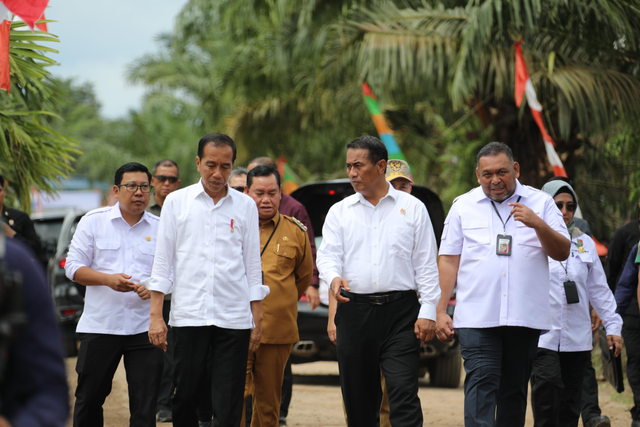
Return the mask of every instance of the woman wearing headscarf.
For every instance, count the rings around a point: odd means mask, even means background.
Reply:
[[[535,427],[548,426],[574,427],[578,425],[584,372],[587,361],[591,356],[592,344],[590,303],[604,323],[610,348],[615,350],[617,356],[621,350],[621,336],[622,319],[615,313],[616,305],[614,297],[607,284],[606,277],[593,240],[574,225],[574,213],[578,204],[575,192],[568,183],[561,181],[550,181],[541,188],[553,197],[571,236],[571,254],[567,260],[560,262],[549,258],[550,301],[552,320],[552,330],[540,337],[531,377],[534,423]]]

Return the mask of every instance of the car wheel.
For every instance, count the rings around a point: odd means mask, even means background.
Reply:
[[[429,361],[428,368],[430,376],[430,384],[436,387],[457,388],[460,382],[462,362],[460,347],[459,344],[446,353],[434,359]]]
[[[62,341],[63,351],[65,357],[76,357],[78,354],[77,342],[74,334],[70,337],[63,337]]]

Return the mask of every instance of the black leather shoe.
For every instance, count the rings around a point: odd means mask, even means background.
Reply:
[[[285,417],[279,417],[279,422],[278,426],[287,426],[286,419]]]
[[[159,410],[157,414],[157,422],[162,422],[160,423],[167,422],[172,422],[172,412],[169,410]]]

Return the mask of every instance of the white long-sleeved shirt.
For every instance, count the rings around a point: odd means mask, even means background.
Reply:
[[[350,196],[332,206],[327,214],[323,228],[323,239],[317,254],[317,265],[321,278],[329,285],[337,276],[347,280],[352,293],[363,294],[392,291],[417,290],[421,306],[418,318],[436,320],[436,308],[440,295],[437,265],[437,248],[432,225],[426,208],[420,200],[406,193],[397,191],[390,184],[388,192],[375,207],[359,193]]]
[[[250,307],[250,301],[260,301],[269,294],[269,288],[262,284],[258,211],[255,202],[248,196],[227,187],[227,195],[214,204],[213,199],[205,192],[202,181],[172,193],[164,201],[159,229],[155,260],[151,276],[147,286],[151,290],[166,293],[172,292],[172,302],[170,318],[170,325],[178,327],[193,326],[216,326],[229,329],[247,329],[255,327]],[[170,274],[173,268],[174,278],[173,283]]]
[[[512,218],[506,221],[513,207],[508,205],[519,200],[541,218],[554,230],[569,239],[569,235],[560,212],[549,194],[528,186],[524,186],[517,182],[514,194],[502,203],[494,202],[497,209],[506,225],[506,229],[491,205],[491,201],[479,186],[455,200],[445,221],[440,248],[440,255],[460,255],[460,259],[457,277],[456,306],[453,322],[454,328],[483,328],[503,326],[519,326],[548,331],[551,327],[549,301],[549,276],[547,256],[543,250],[535,230]],[[512,247],[511,256],[500,256],[496,254],[496,239],[498,234],[512,235]]]
[[[571,254],[566,261],[559,262],[549,258],[550,293],[550,302],[552,318],[552,327],[550,331],[540,337],[538,346],[550,350],[564,352],[587,351],[592,350],[592,336],[589,303],[594,307],[598,315],[602,319],[607,335],[621,335],[622,319],[616,312],[616,302],[613,294],[608,286],[605,273],[598,256],[594,241],[588,235],[584,234],[572,239]],[[579,303],[567,304],[563,282],[567,281],[567,274],[569,280],[576,282],[579,298]],[[584,252],[578,250],[582,245]]]
[[[151,213],[145,212],[140,221],[133,226],[129,225],[123,217],[118,203],[111,207],[100,208],[89,212],[80,220],[72,240],[66,260],[65,275],[73,281],[78,268],[87,267],[99,272],[109,274],[125,273],[132,276],[130,280],[135,283],[140,283],[150,276],[154,257],[159,218]],[[77,326],[77,333],[95,333],[119,335],[132,335],[149,331],[150,300],[142,300],[136,292],[118,292],[106,286],[87,286],[84,309]]]

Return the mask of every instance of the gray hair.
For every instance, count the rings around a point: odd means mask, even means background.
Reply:
[[[228,181],[229,182],[230,182],[232,177],[242,175],[246,175],[248,174],[248,170],[246,168],[238,167],[231,171]]]

